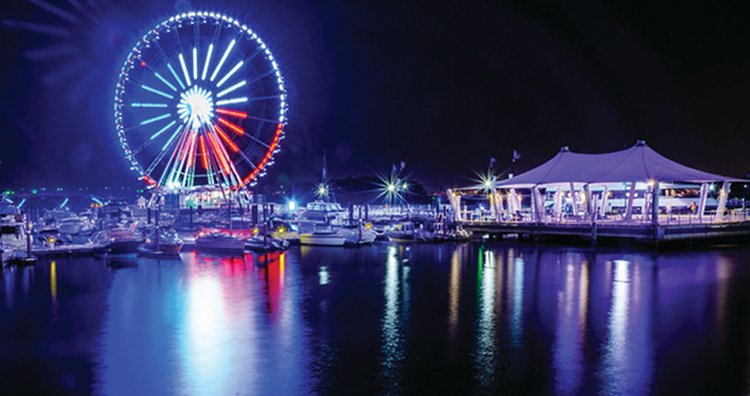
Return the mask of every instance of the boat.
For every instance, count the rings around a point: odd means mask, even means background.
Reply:
[[[105,205],[99,208],[97,212],[96,225],[98,229],[103,229],[119,227],[123,225],[131,224],[133,221],[133,215],[127,203],[123,201],[116,201],[114,202],[109,202]]]
[[[273,231],[270,235],[274,238],[283,240],[287,241],[291,244],[300,244],[300,234],[297,229],[296,225],[292,224],[288,221],[280,219],[273,219],[270,220]]]
[[[433,236],[431,234],[423,230],[417,228],[413,222],[407,221],[403,222],[397,223],[389,230],[385,232],[391,242],[421,242],[430,240]]]
[[[293,224],[296,229],[301,233],[307,232],[308,233],[313,232],[316,227],[324,225],[331,225],[336,226],[343,225],[346,212],[339,203],[320,200],[316,200],[307,204],[305,208]]]
[[[27,254],[28,245],[26,223],[25,218],[20,212],[20,210],[3,196],[0,200],[0,261],[5,262],[24,262],[24,260],[33,258]]]
[[[95,230],[88,217],[80,217],[76,215],[59,220],[57,223],[57,229],[61,235],[71,242],[78,243],[84,242],[92,236]]]
[[[198,236],[195,240],[195,245],[196,249],[204,251],[217,251],[226,252],[243,253],[245,248],[245,240],[232,235],[218,232],[214,232]]]
[[[386,233],[393,228],[393,222],[387,220],[380,219],[369,223],[372,224],[372,229],[376,234],[376,241],[390,241]]]
[[[342,227],[338,233],[346,237],[345,245],[350,246],[370,245],[377,239],[378,235],[369,223],[367,224],[359,224]]]
[[[300,243],[303,245],[332,246],[342,246],[346,243],[347,237],[339,232],[339,230],[329,226],[322,229],[316,229],[312,232],[300,234]]]
[[[459,226],[453,230],[437,230],[431,233],[431,237],[429,241],[434,242],[464,242],[470,240],[471,234]]]
[[[290,244],[287,240],[270,237],[265,238],[265,239],[261,236],[256,236],[249,239],[245,242],[245,249],[258,253],[266,253],[270,252],[283,251],[287,249]]]
[[[38,229],[34,227],[33,236],[33,244],[36,246],[40,246],[44,248],[58,246],[62,245],[66,242],[56,226],[48,225]]]
[[[143,243],[143,238],[130,228],[116,227],[99,231],[94,234],[92,238],[92,242],[97,245],[95,252],[113,255],[133,254],[137,252],[138,247]]]
[[[175,230],[169,227],[160,227],[157,234],[156,229],[152,230],[149,234],[144,243],[139,246],[138,250],[142,255],[153,256],[178,255],[184,243]]]

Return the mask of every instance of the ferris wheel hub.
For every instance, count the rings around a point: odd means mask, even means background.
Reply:
[[[180,95],[181,99],[178,105],[178,113],[183,122],[193,128],[194,130],[203,125],[210,123],[214,113],[214,104],[211,92],[196,85],[184,92]]]

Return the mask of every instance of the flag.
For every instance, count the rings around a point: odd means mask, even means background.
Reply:
[[[514,149],[513,152],[513,161],[515,161],[521,158],[521,153]]]
[[[398,171],[397,166],[396,164],[392,164],[392,174],[395,175]]]
[[[490,157],[489,160],[489,167],[490,169],[494,168],[494,167],[496,163],[496,159],[494,157]]]
[[[404,169],[406,165],[405,161],[401,160],[403,161],[400,161],[400,170],[403,170]]]

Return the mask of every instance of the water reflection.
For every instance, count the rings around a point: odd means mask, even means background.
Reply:
[[[400,270],[400,264],[396,249],[403,249],[403,246],[388,246],[387,253],[385,276],[383,281],[384,291],[384,302],[383,317],[381,325],[382,338],[381,351],[381,363],[382,371],[381,378],[385,383],[388,393],[398,392],[400,385],[400,372],[404,358],[404,340],[403,327],[406,320],[406,312],[408,308],[408,288],[407,283],[408,267],[403,266],[403,274]],[[403,300],[399,298],[403,295]]]
[[[326,266],[321,266],[318,271],[319,283],[321,285],[327,285],[330,281],[330,274],[328,271],[328,267]]]
[[[511,268],[511,276],[513,280],[511,292],[513,304],[511,314],[511,338],[512,346],[517,347],[521,345],[523,333],[523,309],[524,287],[524,259],[521,257],[513,257],[513,250],[509,248],[508,262],[513,264]]]
[[[588,306],[589,265],[587,259],[580,263],[576,261],[573,254],[563,258],[564,262],[558,261],[557,266],[561,273],[562,282],[558,282],[559,286],[556,293],[557,313],[557,328],[553,350],[554,356],[555,392],[559,394],[576,394],[580,392],[584,373],[583,349],[586,339],[586,323]]]
[[[57,301],[57,263],[53,260],[50,264],[50,292],[53,304],[56,305]]]
[[[381,393],[452,394],[477,392],[539,394],[636,394],[653,393],[746,394],[750,389],[750,318],[747,314],[750,247],[716,251],[646,252],[522,245],[505,242],[485,245],[412,245],[411,250],[382,244],[360,249],[308,249],[304,258],[299,247],[278,255],[224,257],[185,252],[179,260],[140,259],[124,269],[111,270],[104,261],[89,259],[61,259],[29,268],[5,268],[0,284],[0,393],[13,388],[24,394],[248,394]]]
[[[182,254],[182,261],[168,261],[140,260],[137,268],[115,272],[109,304],[111,308],[105,328],[102,383],[104,393],[111,394],[126,391],[131,394],[141,392],[197,394],[230,394],[263,393],[264,389],[284,390],[291,394],[306,388],[304,324],[300,322],[299,305],[295,294],[287,292],[288,279],[286,258],[279,255],[223,257],[190,252]],[[261,364],[272,355],[286,356],[284,359],[273,359],[273,365]]]
[[[493,388],[495,380],[494,370],[495,370],[497,350],[495,341],[497,312],[496,306],[496,273],[499,269],[500,273],[497,279],[502,280],[502,263],[498,266],[495,260],[495,251],[480,249],[478,255],[479,259],[477,268],[480,284],[478,290],[478,316],[475,357],[476,374],[482,388],[487,390]]]
[[[608,336],[605,342],[603,365],[601,372],[603,387],[606,393],[615,394],[647,394],[650,387],[653,360],[650,329],[652,314],[651,288],[642,286],[646,280],[650,285],[653,279],[644,280],[644,277],[650,278],[652,273],[645,265],[638,265],[622,258],[606,263],[608,271],[612,272],[610,312],[607,321]]]
[[[455,338],[458,329],[459,319],[459,311],[461,287],[461,268],[466,256],[466,251],[465,246],[458,246],[453,251],[451,257],[449,288],[449,311],[448,324],[449,332],[452,338]]]

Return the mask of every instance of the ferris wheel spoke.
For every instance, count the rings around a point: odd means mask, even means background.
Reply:
[[[257,76],[249,81],[248,80],[248,85],[251,85],[267,77],[275,74],[275,69],[271,69]]]
[[[235,165],[231,158],[227,152],[225,147],[219,140],[219,149],[224,160],[228,168],[230,177],[230,184],[235,184],[239,182],[240,178]],[[219,132],[219,129],[214,132]],[[231,180],[234,177],[234,181]],[[228,141],[228,136],[227,139]]]
[[[147,140],[133,151],[133,155],[137,155],[138,154],[147,147],[151,145],[158,136],[171,127],[176,124],[176,120],[173,120],[154,134]]]
[[[148,167],[146,173],[150,175],[158,164],[164,158],[168,152],[166,149],[172,142],[179,133],[182,128],[182,125],[178,125],[178,126],[162,149],[156,157]]]
[[[187,69],[183,54],[181,52],[178,56],[183,74],[185,78],[186,84],[189,88],[192,85],[191,82]]]
[[[217,133],[225,143],[232,151],[236,153],[239,151],[239,147],[233,142],[219,126],[214,124],[214,128]]]
[[[201,153],[202,162],[204,169],[204,170],[208,171],[209,169],[208,159],[205,144],[205,139],[202,133],[199,137],[199,146]]]
[[[179,134],[180,130],[184,128],[182,125],[178,125],[178,126],[165,144],[162,149],[162,151],[166,151],[167,149],[171,144],[174,140],[177,135]]]
[[[217,82],[216,87],[219,88],[233,75],[244,65],[244,61],[239,61],[226,75]]]
[[[192,51],[193,57],[193,70],[192,68],[193,74],[193,80],[197,82],[198,76],[198,62],[197,51],[197,47],[194,46]]]
[[[238,153],[242,159],[248,163],[253,169],[257,169],[258,166],[248,157],[247,156],[244,152],[240,151]]]
[[[281,98],[282,95],[269,95],[267,96],[263,96],[251,97],[250,96],[249,101],[254,102],[259,101],[263,101],[277,99]]]
[[[158,95],[169,99],[174,99],[174,96],[159,90],[143,84],[142,83],[141,88],[147,91]]]
[[[219,98],[240,88],[246,85],[246,82],[247,81],[243,80],[223,90],[216,94],[216,97]]]
[[[216,102],[216,105],[219,106],[231,104],[242,103],[244,103],[248,101],[248,97],[237,97],[239,98],[226,99],[220,100]]]
[[[278,124],[278,120],[274,120],[266,118],[261,117],[257,117],[249,115],[248,116],[247,118],[258,121],[274,124]]]
[[[176,181],[179,185],[179,179],[186,162],[190,141],[189,143],[190,136],[192,133],[189,129],[185,128],[186,132],[182,134],[176,148],[173,152],[173,157],[165,170],[170,168],[167,178],[167,183],[172,186],[174,186]]]
[[[173,120],[170,122],[151,136],[149,139],[151,141],[155,140],[155,139],[168,129],[175,125],[177,121],[175,120]]]
[[[267,148],[268,149],[270,149],[270,145],[266,143],[258,138],[251,134],[247,134],[246,136],[250,138],[257,143]]]
[[[177,89],[174,85],[169,82],[162,76],[157,72],[154,71],[153,74],[161,81],[171,89],[171,90],[176,92],[178,90]]]
[[[140,122],[141,127],[142,126],[146,125],[162,120],[171,116],[171,114],[170,113],[166,113]]]
[[[145,172],[148,175],[152,175],[159,163],[161,163],[163,159],[167,156],[167,152],[160,152],[157,156],[148,167]],[[167,165],[162,172],[159,178],[158,184],[163,184],[163,180],[168,168],[171,161],[171,155],[170,157],[170,161],[168,161]]]
[[[235,124],[223,118],[219,117],[217,119],[219,123],[220,123],[233,131],[239,135],[243,135],[246,133],[245,132],[242,128]]]
[[[138,107],[145,108],[166,108],[169,106],[165,103],[147,103],[133,102],[132,104],[131,102],[131,107],[138,108]]]
[[[220,59],[219,63],[218,63],[216,68],[212,74],[210,78],[210,82],[214,80],[221,69],[229,54],[236,43],[236,39],[233,39],[228,46]]]
[[[243,119],[248,117],[246,112],[231,110],[220,108],[215,109],[216,113],[217,113],[231,116]]]
[[[170,72],[177,82],[181,89],[185,89],[185,86],[180,79],[178,75],[171,64],[167,62],[167,66]]]
[[[226,153],[223,149],[223,147],[216,136],[215,132],[209,131],[208,136],[216,156],[221,165],[221,169],[226,177],[231,181],[233,164]]]
[[[206,78],[208,69],[213,51],[214,47],[213,43],[210,43],[208,49],[207,56],[206,54],[206,59],[201,76],[201,80],[205,80]]]

